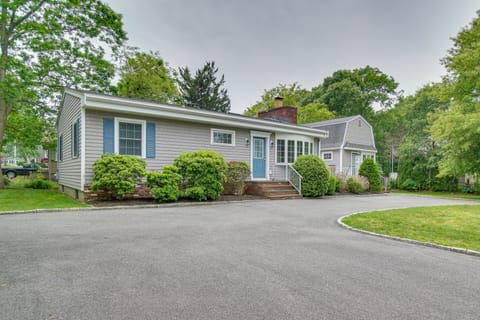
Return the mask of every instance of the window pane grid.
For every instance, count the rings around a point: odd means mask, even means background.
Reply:
[[[297,141],[297,157],[301,155],[303,155],[303,142],[301,141]]]
[[[293,140],[288,140],[288,144],[287,157],[288,163],[292,163],[295,162],[295,141]]]
[[[222,132],[214,131],[213,134],[213,142],[216,143],[223,144],[227,144],[231,145],[233,144],[232,142],[233,134],[231,133]]]
[[[277,140],[277,163],[284,163],[285,161],[285,140]]]
[[[119,124],[119,153],[126,155],[133,155],[142,156],[142,124],[121,122]]]

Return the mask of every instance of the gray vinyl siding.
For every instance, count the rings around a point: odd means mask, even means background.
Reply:
[[[223,155],[226,161],[246,161],[250,166],[250,152],[251,144],[246,145],[246,139],[250,139],[250,130],[228,127],[214,126],[189,122],[184,122],[165,119],[149,118],[118,114],[114,115],[101,112],[86,110],[86,126],[87,130],[86,141],[85,176],[85,185],[91,184],[92,174],[92,167],[95,161],[100,158],[103,152],[103,118],[108,117],[112,118],[116,116],[128,119],[144,120],[148,122],[152,122],[156,124],[156,159],[146,159],[147,163],[147,170],[156,171],[160,171],[163,166],[172,164],[175,158],[183,151],[195,151],[199,149],[204,149],[213,150]],[[211,145],[211,128],[219,129],[223,129],[235,131],[235,146]],[[270,154],[270,163],[272,163],[272,154]]]
[[[347,124],[347,130],[345,138],[345,141],[356,144],[369,145],[374,146],[374,140],[371,129],[367,122],[362,119],[354,119]],[[359,127],[359,121],[362,124]]]
[[[84,127],[83,123],[81,123],[81,99],[77,97],[67,94],[65,94],[61,112],[57,124],[58,136],[63,135],[63,161],[58,161],[58,180],[59,184],[79,190],[81,189],[81,153],[83,152],[81,143],[81,139],[79,139],[79,145],[80,154],[74,158],[72,156],[72,130],[71,130],[73,123],[79,120],[79,132],[81,137]]]

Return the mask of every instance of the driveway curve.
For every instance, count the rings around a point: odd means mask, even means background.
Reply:
[[[480,312],[480,258],[361,234],[339,227],[336,222],[338,217],[354,212],[405,207],[473,203],[466,201],[398,195],[346,196],[313,200],[257,201],[194,207],[65,212],[0,216],[0,319],[277,319],[478,319]]]

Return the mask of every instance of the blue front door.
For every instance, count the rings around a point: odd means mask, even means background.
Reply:
[[[253,137],[252,151],[253,153],[253,178],[256,179],[266,178],[266,138],[262,137]]]

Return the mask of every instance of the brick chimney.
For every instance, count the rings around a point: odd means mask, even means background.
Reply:
[[[297,124],[297,108],[292,106],[283,106],[283,98],[277,95],[274,102],[275,107],[269,110],[260,112],[258,114],[258,118],[263,119],[279,122],[291,124]]]
[[[283,98],[279,96],[278,96],[274,98],[274,107],[277,108],[282,107],[283,105]]]

